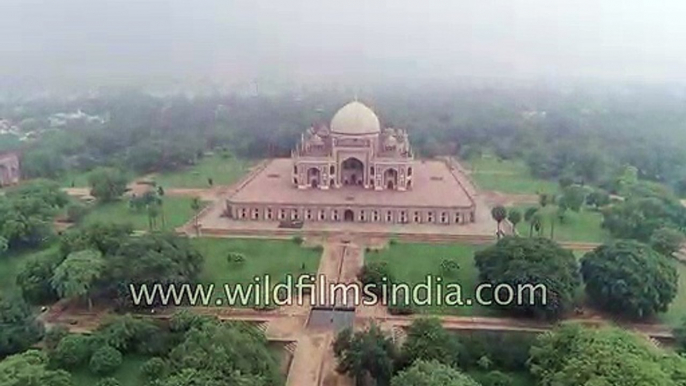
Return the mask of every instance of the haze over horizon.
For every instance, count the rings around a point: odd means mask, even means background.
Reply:
[[[3,0],[0,5],[4,23],[0,24],[1,82],[122,84],[154,82],[160,80],[193,81],[202,79],[220,83],[233,83],[252,79],[300,82],[333,82],[381,80],[444,80],[462,77],[536,78],[553,79],[573,78],[649,82],[684,82],[686,63],[686,45],[680,42],[686,31],[681,15],[686,14],[686,3],[673,0],[660,2],[606,0],[555,1],[520,0],[464,1],[419,1],[396,0],[391,2],[290,0],[286,2],[213,0],[194,2],[175,0],[64,0],[59,2]]]

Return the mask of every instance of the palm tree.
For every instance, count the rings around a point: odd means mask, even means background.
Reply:
[[[153,229],[157,228],[157,217],[158,217],[160,213],[159,206],[156,202],[152,202],[148,204],[147,211],[149,226],[149,230],[153,231]]]
[[[512,225],[514,233],[515,232],[516,234],[516,230],[517,224],[521,222],[522,218],[522,214],[519,210],[515,209],[511,209],[513,210],[510,210],[508,215],[508,219]]]
[[[199,218],[199,212],[201,208],[202,207],[201,202],[199,197],[194,197],[191,202],[191,208],[194,212],[194,225],[196,232],[196,236],[199,236],[199,226],[198,222]]]
[[[497,223],[497,237],[500,238],[501,234],[501,224],[507,217],[507,209],[500,205],[495,207],[491,210],[492,217]]]

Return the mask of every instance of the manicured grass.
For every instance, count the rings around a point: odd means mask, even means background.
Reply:
[[[214,185],[229,185],[239,180],[248,170],[251,164],[249,161],[236,158],[223,158],[218,155],[204,157],[194,166],[181,171],[162,173],[153,178],[158,184],[166,188],[205,188],[209,187],[208,178],[212,178]]]
[[[30,259],[47,254],[54,253],[58,247],[54,246],[39,250],[26,250],[7,253],[0,257],[0,293],[12,293],[18,290],[16,283],[16,277],[19,271],[25,262]]]
[[[686,317],[686,263],[675,261],[674,263],[679,275],[678,284],[678,291],[676,296],[666,313],[660,315],[659,318],[661,322],[674,326],[680,324]]]
[[[495,156],[487,154],[480,158],[466,161],[462,161],[471,172],[472,177],[480,189],[512,194],[525,194],[552,193],[557,191],[558,187],[557,182],[540,179],[532,176],[523,161],[519,160],[500,160]]]
[[[611,237],[607,231],[601,228],[603,218],[601,214],[588,208],[584,208],[578,213],[568,210],[565,215],[565,219],[562,223],[555,217],[555,222],[554,239],[560,241],[595,242],[601,243],[607,241]],[[556,207],[552,206],[545,207],[545,215],[543,227],[543,235],[549,238],[551,229],[550,222],[550,217],[556,213]],[[530,232],[530,224],[522,220],[517,226],[518,233],[522,236],[529,236]],[[516,207],[523,215],[530,206],[520,206]]]
[[[125,356],[122,365],[112,375],[103,377],[94,374],[86,367],[72,372],[72,379],[74,386],[95,386],[101,379],[105,378],[112,377],[118,380],[122,386],[141,386],[145,384],[145,382],[142,378],[140,368],[148,359],[147,357],[137,356]]]
[[[411,287],[419,283],[426,283],[427,275],[441,276],[443,281],[444,295],[447,291],[446,285],[450,283],[460,284],[462,300],[473,299],[475,287],[478,281],[478,272],[475,266],[473,256],[478,247],[464,245],[405,243],[398,243],[380,251],[370,251],[365,253],[365,263],[380,261],[386,262],[396,283],[406,283]],[[455,307],[435,304],[415,307],[417,312],[427,314],[491,315],[496,310],[477,305]],[[444,260],[450,260],[455,262],[459,265],[459,269],[449,277],[441,273],[441,264]],[[421,298],[426,297],[423,292]]]
[[[285,280],[287,274],[293,275],[293,280],[297,281],[297,276],[301,274],[316,274],[321,256],[321,250],[314,248],[305,248],[290,240],[240,239],[196,238],[191,241],[205,257],[204,270],[201,280],[206,283],[213,283],[217,286],[219,291],[223,291],[223,284],[235,285],[239,283],[243,284],[252,283],[255,277],[260,277],[260,283],[264,282],[264,276],[269,274],[272,285]],[[243,254],[245,258],[244,263],[228,263],[227,256],[229,252],[235,252]]]
[[[136,230],[149,230],[149,222],[146,210],[134,211],[129,208],[128,200],[125,198],[119,201],[103,204],[94,204],[92,210],[86,216],[82,222],[87,225],[97,222],[124,223],[131,223]],[[164,197],[163,202],[164,226],[163,224],[162,213],[157,219],[158,229],[163,230],[171,230],[184,224],[193,217],[194,212],[191,208],[192,197]]]

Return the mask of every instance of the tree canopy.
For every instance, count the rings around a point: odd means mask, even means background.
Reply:
[[[409,385],[416,386],[481,386],[478,382],[454,368],[437,361],[427,361],[419,360],[407,369],[400,372],[391,379],[391,386],[405,386]]]
[[[475,253],[475,261],[481,281],[492,284],[494,289],[499,285],[507,285],[516,295],[523,285],[543,285],[545,290],[528,290],[521,293],[526,295],[506,305],[501,305],[504,309],[517,314],[546,318],[555,318],[559,317],[572,308],[575,302],[575,292],[580,284],[580,280],[577,261],[571,251],[565,250],[552,240],[541,238],[504,237],[494,245]]]
[[[665,312],[676,295],[678,288],[678,277],[677,272],[671,261],[648,246],[635,241],[617,241],[599,247],[588,253],[582,258],[581,269],[585,284],[585,289],[589,299],[603,309],[616,314],[637,318],[644,318],[652,316],[660,312]]]

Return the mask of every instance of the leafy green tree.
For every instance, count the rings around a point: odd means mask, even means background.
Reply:
[[[492,246],[476,253],[475,260],[481,281],[492,284],[494,288],[504,283],[516,293],[522,292],[523,297],[501,307],[510,312],[534,317],[557,318],[573,307],[575,300],[575,293],[580,284],[577,261],[572,252],[564,249],[553,241],[541,238],[527,238],[505,237]],[[525,285],[534,285],[528,291],[518,291]]]
[[[119,386],[121,385],[119,381],[117,379],[110,377],[106,378],[104,378],[99,381],[98,382],[95,386]]]
[[[91,172],[88,178],[88,181],[91,188],[91,195],[102,202],[108,202],[116,200],[126,192],[128,180],[125,174],[118,169],[101,167]]]
[[[530,363],[531,373],[538,379],[541,386],[567,386],[590,385],[676,386],[682,384],[684,371],[686,370],[686,359],[658,350],[643,337],[635,335],[627,331],[612,327],[586,328],[576,324],[566,323],[551,332],[540,335],[536,344],[532,347]]]
[[[112,347],[105,345],[95,350],[91,357],[89,367],[93,373],[101,375],[107,375],[112,373],[121,366],[123,359],[122,353]]]
[[[58,365],[60,367],[68,370],[77,368],[82,365],[86,364],[90,357],[93,351],[93,341],[91,337],[83,335],[73,334],[62,338],[54,350],[50,353],[51,361]]]
[[[166,332],[161,329],[158,325],[149,320],[135,317],[130,314],[118,315],[105,321],[98,329],[94,336],[100,344],[112,347],[125,354],[134,353],[146,355],[162,353],[166,353],[168,346],[168,338]]]
[[[586,198],[586,204],[597,209],[609,205],[611,202],[610,196],[605,190],[599,189],[595,189],[589,193]]]
[[[196,231],[196,235],[200,236],[199,235],[199,231],[200,232],[198,220],[199,220],[199,213],[202,208],[201,202],[199,197],[193,197],[192,201],[191,202],[191,209],[193,210],[194,214],[194,228]]]
[[[73,386],[70,374],[63,370],[53,370],[49,368],[47,358],[44,352],[36,350],[30,350],[22,353],[10,356],[0,362],[0,385],[15,386]]]
[[[507,209],[502,206],[497,206],[493,208],[492,208],[491,212],[492,218],[496,221],[497,225],[497,234],[499,238],[502,233],[501,230],[501,224],[507,217]]]
[[[78,223],[87,215],[89,210],[87,206],[79,203],[71,203],[67,208],[67,217],[68,221],[74,223]]]
[[[115,253],[129,238],[133,231],[131,224],[108,223],[95,223],[68,231],[60,237],[60,253],[65,257],[71,253],[89,249],[97,250],[104,255],[109,255]]]
[[[367,330],[353,333],[350,329],[341,330],[334,341],[333,347],[338,363],[337,371],[355,379],[358,384],[370,378],[380,385],[388,385],[393,374],[394,362],[397,357],[395,346],[389,337],[384,334],[377,325],[373,325]]]
[[[233,384],[262,385],[280,384],[282,382],[278,364],[268,348],[266,339],[262,332],[244,324],[223,324],[217,321],[211,321],[203,324],[186,332],[182,342],[172,350],[169,356],[170,366],[174,371],[170,378],[174,379],[190,371],[203,376],[194,382],[213,385]],[[175,384],[190,385],[196,384],[185,381]],[[173,385],[170,380],[166,380],[162,385]]]
[[[390,269],[387,263],[379,261],[380,262],[371,262],[365,263],[357,277],[364,286],[369,286],[370,291],[378,296],[382,296],[382,284],[387,283],[391,283],[393,280]]]
[[[516,209],[511,209],[508,214],[508,219],[512,224],[514,229],[516,229],[517,224],[519,224],[522,220],[522,212]]]
[[[407,331],[407,337],[401,349],[400,362],[400,367],[407,367],[417,360],[421,360],[430,361],[434,360],[450,366],[456,366],[458,362],[458,354],[460,350],[460,345],[456,337],[443,328],[439,319],[431,318],[420,318],[414,320]]]
[[[634,241],[616,241],[609,244],[601,246],[586,254],[581,260],[581,272],[583,276],[587,295],[595,304],[605,310],[615,314],[638,318],[644,318],[652,316],[660,312],[665,312],[676,295],[678,286],[678,277],[676,269],[666,257],[656,252],[648,246]]]
[[[61,259],[53,253],[39,255],[27,260],[19,270],[16,278],[16,282],[21,292],[24,299],[31,304],[48,304],[59,299],[58,295],[51,283],[55,268],[59,263]]]
[[[69,254],[65,260],[55,268],[54,275],[51,282],[55,290],[61,298],[86,298],[90,310],[92,308],[91,291],[96,281],[102,276],[105,265],[105,261],[99,251],[93,250],[85,250]]]
[[[664,227],[656,230],[652,235],[650,239],[650,245],[653,249],[662,254],[669,257],[681,249],[685,241],[686,243],[686,238],[682,232],[678,230],[666,227]]]
[[[43,324],[35,318],[35,316],[29,306],[20,297],[0,294],[0,358],[24,351],[36,343],[43,337],[44,329]]]
[[[161,358],[157,357],[153,357],[144,363],[141,367],[141,371],[143,375],[148,381],[152,381],[158,379],[162,379],[166,377],[169,371],[167,363]]]
[[[575,212],[579,212],[586,200],[587,191],[584,187],[577,185],[571,185],[563,189],[562,194],[558,201],[558,206],[563,206],[560,204],[564,203],[564,207],[569,209]]]
[[[480,384],[467,375],[454,368],[437,361],[428,361],[418,360],[410,367],[394,376],[391,381],[391,386],[404,386],[408,385],[417,386],[480,386]]]

